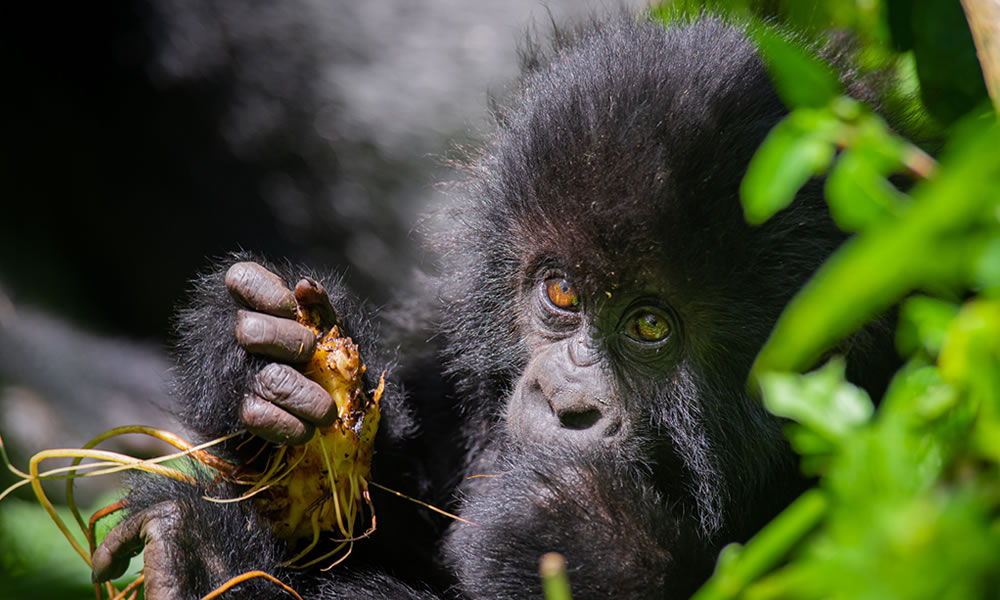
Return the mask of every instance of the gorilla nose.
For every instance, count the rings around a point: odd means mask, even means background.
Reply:
[[[607,442],[615,438],[620,429],[621,420],[619,415],[607,406],[597,403],[596,399],[582,398],[567,399],[563,398],[549,398],[547,416],[537,426],[541,435],[555,441],[560,440],[587,443],[601,441]]]
[[[622,425],[622,415],[607,403],[589,396],[563,397],[557,396],[548,400],[548,407],[555,419],[549,416],[548,421],[554,430],[551,435],[576,440],[608,440],[617,436]]]
[[[584,357],[558,348],[553,352],[539,355],[529,363],[510,396],[507,412],[507,423],[514,436],[527,440],[575,444],[612,443],[622,436],[626,426],[626,415],[607,379],[607,375],[594,364],[585,364]]]
[[[608,403],[590,395],[566,388],[545,390],[542,383],[535,379],[521,383],[513,396],[508,414],[509,425],[516,434],[540,441],[586,443],[605,441],[615,437],[620,429],[620,415]]]

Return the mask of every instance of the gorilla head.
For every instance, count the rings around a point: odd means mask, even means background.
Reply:
[[[536,553],[545,545],[567,553],[570,567],[579,566],[573,590],[609,592],[626,590],[635,576],[618,561],[634,555],[677,573],[676,562],[691,559],[700,578],[714,555],[720,541],[744,536],[785,503],[801,485],[777,421],[744,391],[749,367],[784,305],[841,239],[814,184],[792,206],[762,227],[751,227],[744,221],[738,197],[739,184],[754,150],[786,111],[772,87],[762,61],[741,32],[708,18],[677,27],[627,21],[559,38],[551,60],[532,53],[520,93],[498,112],[498,130],[469,170],[469,185],[457,216],[462,225],[444,272],[452,278],[446,322],[452,370],[462,377],[467,409],[487,424],[496,421],[503,444],[480,469],[506,473],[495,481],[467,483],[466,513],[473,522],[499,512],[517,512],[505,529],[457,527],[451,541],[467,585],[502,595],[504,589],[478,583],[517,580],[517,567],[491,549],[512,537]],[[588,530],[603,514],[621,538],[602,541]],[[532,472],[523,488],[525,510],[517,509],[518,473]],[[656,553],[634,554],[644,544],[674,555],[652,560]],[[660,578],[652,567],[644,587]],[[597,557],[615,557],[611,566]],[[606,554],[592,551],[603,542]]]

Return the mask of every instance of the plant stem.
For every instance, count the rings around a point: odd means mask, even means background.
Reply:
[[[1000,115],[1000,0],[960,0],[969,24],[986,85],[995,110]]]
[[[566,568],[566,562],[561,554],[551,552],[541,556],[539,570],[542,580],[543,593],[545,600],[572,600]]]
[[[816,526],[827,511],[828,501],[826,494],[817,488],[805,492],[755,536],[734,556],[720,565],[714,575],[692,596],[692,600],[722,600],[736,597],[750,584],[775,567],[801,539]]]

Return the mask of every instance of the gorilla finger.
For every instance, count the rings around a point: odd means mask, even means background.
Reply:
[[[136,556],[146,547],[145,562],[147,573],[151,564],[157,564],[166,559],[164,546],[170,530],[181,526],[181,508],[173,502],[162,502],[130,516],[115,527],[108,533],[94,552],[92,558],[92,580],[97,583],[117,578],[125,573],[132,557]]]
[[[225,285],[236,301],[250,308],[280,317],[295,318],[297,307],[295,298],[279,276],[269,271],[259,264],[251,262],[240,262],[231,266],[227,271],[225,277]]]
[[[295,416],[276,405],[256,395],[250,394],[244,397],[241,409],[241,418],[248,431],[266,440],[276,443],[291,445],[300,445],[309,441],[315,430],[314,425]]]
[[[318,281],[308,277],[304,277],[295,285],[294,292],[295,299],[303,306],[311,306],[319,310],[321,319],[326,323],[339,324],[339,318],[335,309],[332,305],[325,289]]]
[[[295,321],[255,312],[240,310],[237,315],[236,336],[238,343],[250,352],[263,355],[283,362],[307,362],[311,357],[315,348],[315,334],[308,328]]]
[[[333,423],[338,415],[337,406],[332,396],[321,386],[290,366],[277,363],[270,363],[259,372],[257,379],[259,395],[264,399],[283,408],[296,416],[322,427],[327,427]]]

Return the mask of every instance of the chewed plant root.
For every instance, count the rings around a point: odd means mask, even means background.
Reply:
[[[234,481],[251,486],[242,499],[252,497],[279,536],[291,540],[310,538],[308,543],[297,555],[285,562],[286,566],[307,567],[327,559],[345,550],[349,553],[352,542],[374,532],[375,518],[368,487],[375,438],[380,418],[379,402],[384,388],[384,372],[371,396],[365,392],[362,381],[366,368],[360,361],[357,345],[341,334],[339,323],[324,324],[317,309],[299,306],[297,320],[311,329],[316,337],[316,350],[304,369],[304,374],[321,385],[335,400],[338,412],[336,421],[329,427],[318,429],[311,440],[302,446],[279,448],[268,457],[263,469],[237,470],[232,476]],[[310,557],[322,533],[332,532],[339,543],[334,549],[318,557]],[[372,523],[361,536],[356,536],[354,526],[362,504],[369,508]]]
[[[384,388],[384,372],[375,390],[369,394],[363,388],[362,380],[366,369],[352,340],[342,335],[339,323],[324,322],[316,309],[299,306],[297,320],[311,329],[317,337],[316,350],[303,372],[329,392],[337,404],[338,418],[331,427],[319,428],[306,445],[291,447],[272,445],[243,431],[194,446],[172,432],[139,425],[114,428],[96,437],[81,448],[43,450],[31,457],[27,473],[11,465],[0,437],[0,453],[9,470],[22,480],[0,493],[0,501],[20,487],[30,486],[40,504],[88,567],[97,544],[95,529],[101,519],[125,507],[127,500],[116,502],[97,511],[85,522],[76,505],[73,492],[73,480],[131,470],[140,470],[199,486],[200,479],[166,462],[188,456],[210,469],[217,478],[246,487],[245,492],[233,498],[205,497],[206,501],[223,502],[251,501],[278,535],[299,551],[281,565],[300,569],[330,560],[329,569],[349,555],[354,542],[371,534],[375,528],[375,515],[368,488],[375,434],[380,420],[379,402]],[[157,438],[179,451],[147,460],[95,448],[104,441],[124,434],[139,434]],[[42,487],[44,480],[66,480],[66,503],[85,540],[82,544],[58,514]],[[241,444],[260,443],[260,451],[243,464],[233,464],[211,453],[209,448],[240,436],[247,436]],[[296,592],[270,574],[257,570],[237,575],[201,599],[217,598],[235,585],[254,578],[262,578],[300,598]],[[95,585],[96,598],[118,600],[137,598],[141,577],[120,591],[109,582]],[[72,459],[69,465],[41,471],[41,462],[55,458]],[[370,525],[358,535],[354,527],[365,506],[370,517]],[[334,548],[316,556],[323,535]]]

